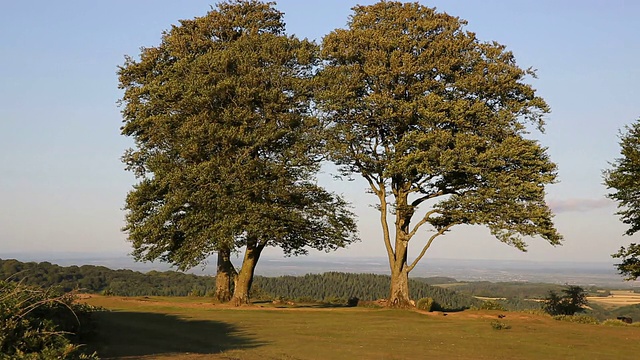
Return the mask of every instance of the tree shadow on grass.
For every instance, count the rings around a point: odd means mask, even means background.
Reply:
[[[96,331],[87,347],[91,351],[96,351],[101,358],[156,355],[177,353],[216,354],[229,350],[238,350],[258,347],[266,344],[266,342],[255,340],[251,335],[231,324],[219,321],[186,319],[173,315],[155,313],[106,311],[93,314],[96,325]]]

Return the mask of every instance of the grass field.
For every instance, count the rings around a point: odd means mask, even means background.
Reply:
[[[637,359],[640,352],[640,327],[592,325],[556,321],[547,316],[512,312],[482,311],[467,311],[448,314],[366,308],[315,308],[311,306],[288,309],[276,308],[269,304],[238,308],[207,303],[205,298],[130,298],[91,296],[82,301],[112,310],[96,313],[98,328],[94,341],[89,345],[103,358],[132,359],[390,359]],[[497,321],[510,325],[511,329],[495,330],[491,324]],[[505,314],[504,318],[498,320],[498,314]]]

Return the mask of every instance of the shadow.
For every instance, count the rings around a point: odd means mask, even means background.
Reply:
[[[229,350],[236,350],[253,348],[265,345],[266,342],[258,341],[245,331],[225,322],[206,320],[196,320],[184,319],[174,315],[154,313],[109,311],[93,313],[96,330],[89,340],[87,346],[89,352],[96,351],[101,358],[116,358],[120,357],[158,355],[175,353],[216,354]]]
[[[351,308],[354,306],[349,306],[342,304],[322,303],[317,303],[315,304],[302,304],[297,306],[297,307],[302,308],[317,308],[321,309],[326,308]]]
[[[283,303],[275,304],[271,301],[253,301],[251,305],[263,308],[289,309],[302,308],[316,308],[320,309],[329,308],[350,308],[355,306],[350,306],[345,304],[331,303],[297,303],[289,304]]]

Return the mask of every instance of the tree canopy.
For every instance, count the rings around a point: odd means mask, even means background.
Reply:
[[[135,148],[127,151],[122,159],[140,180],[126,198],[126,230],[137,260],[161,259],[184,269],[196,266],[217,250],[246,248],[245,262],[250,262],[248,285],[261,251],[265,246],[279,246],[287,254],[303,254],[310,248],[329,250],[344,246],[356,240],[354,216],[343,199],[317,185],[314,177],[319,168],[320,122],[313,116],[311,104],[311,82],[317,62],[318,47],[311,42],[286,35],[281,13],[270,3],[240,0],[220,3],[205,16],[183,21],[163,34],[160,45],[142,49],[139,60],[129,57],[119,71],[120,87],[124,89],[122,134],[135,139]]]
[[[632,235],[640,230],[640,119],[629,126],[620,134],[621,157],[610,164],[612,168],[604,171],[604,183],[613,192],[606,195],[611,199],[617,201],[619,210],[617,214],[621,217],[622,222],[630,227],[626,231],[626,235]],[[622,259],[621,263],[616,265],[620,273],[630,280],[636,280],[640,275],[640,245],[632,242],[627,249],[623,247],[612,257]]]
[[[359,174],[368,182],[370,190],[377,198],[383,235],[392,273],[391,301],[400,307],[409,304],[407,275],[424,255],[434,239],[458,224],[485,225],[501,241],[525,251],[524,236],[540,236],[553,245],[560,244],[561,239],[552,222],[553,216],[544,199],[544,187],[556,180],[556,165],[551,162],[545,149],[536,141],[526,137],[531,127],[542,131],[548,106],[524,80],[535,75],[533,70],[519,68],[512,53],[496,42],[480,42],[472,32],[464,30],[465,21],[417,3],[383,1],[369,6],[356,6],[346,29],[335,30],[324,38],[322,53],[324,64],[319,79],[318,103],[331,127],[327,143],[328,153],[345,175]],[[408,262],[408,244],[424,225],[431,225],[431,231],[413,262]],[[427,211],[416,216],[419,207],[429,207]],[[390,214],[396,217],[393,226],[387,221]]]

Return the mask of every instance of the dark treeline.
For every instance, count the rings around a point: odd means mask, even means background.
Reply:
[[[46,262],[21,262],[13,259],[5,260],[0,259],[0,279],[44,288],[57,287],[65,291],[78,290],[82,292],[109,294],[123,296],[204,296],[213,294],[215,290],[215,278],[210,276],[200,276],[173,271],[143,273],[130,270],[113,270],[106,267],[89,265],[64,267]],[[256,277],[254,282],[253,297],[262,300],[280,298],[296,301],[314,301],[339,302],[355,296],[363,301],[387,299],[390,279],[387,275],[338,273],[332,272],[323,274],[311,274],[303,276]],[[555,284],[509,282],[505,283],[475,282],[460,284],[454,278],[435,277],[411,279],[411,297],[416,300],[425,297],[431,297],[442,309],[451,310],[483,306],[483,301],[472,296],[482,296],[506,299],[492,302],[506,310],[524,310],[541,308],[540,302],[526,300],[544,298],[550,290],[562,288]],[[615,316],[638,316],[640,306],[616,308]],[[612,316],[611,312],[592,304],[592,310],[588,311],[589,315],[604,319]],[[443,288],[429,284],[449,284],[450,288]],[[596,296],[595,289],[589,289]]]
[[[153,271],[145,273],[129,270],[113,270],[106,267],[89,265],[64,267],[46,262],[37,263],[33,262],[21,262],[13,259],[7,260],[0,259],[0,279],[18,282],[29,285],[44,287],[56,286],[65,291],[77,290],[93,293],[101,293],[125,296],[172,296],[203,295],[215,288],[215,283],[212,278],[172,271],[161,272]]]
[[[76,290],[93,293],[100,293],[124,296],[184,296],[191,295],[202,296],[211,294],[215,288],[215,278],[172,271],[142,273],[130,270],[112,270],[106,267],[89,265],[64,267],[46,262],[39,263],[0,259],[0,278],[25,284],[44,287],[57,286],[66,291]],[[254,296],[259,297],[284,298],[293,300],[330,301],[355,297],[365,301],[388,298],[390,278],[385,275],[363,274],[354,274],[331,272],[323,274],[313,274],[302,276],[256,277],[254,283]],[[424,281],[411,280],[412,298],[432,297],[443,309],[461,309],[480,305],[480,301],[468,295],[429,285]]]
[[[340,273],[336,271],[322,274],[310,274],[303,276],[257,277],[254,284],[256,288],[277,297],[292,299],[308,299],[329,301],[333,299],[340,299],[355,297],[366,301],[389,298],[390,277],[386,275]],[[480,305],[481,301],[470,296],[446,289],[429,285],[425,282],[410,279],[411,298],[416,299],[430,297],[434,299],[436,303],[444,309],[450,310],[467,308]]]
[[[550,291],[560,291],[563,287],[562,285],[543,283],[513,282],[499,282],[495,283],[487,281],[480,281],[476,282],[471,282],[455,286],[456,291],[474,296],[487,297],[501,297],[508,298],[531,299],[542,299],[546,297]]]

